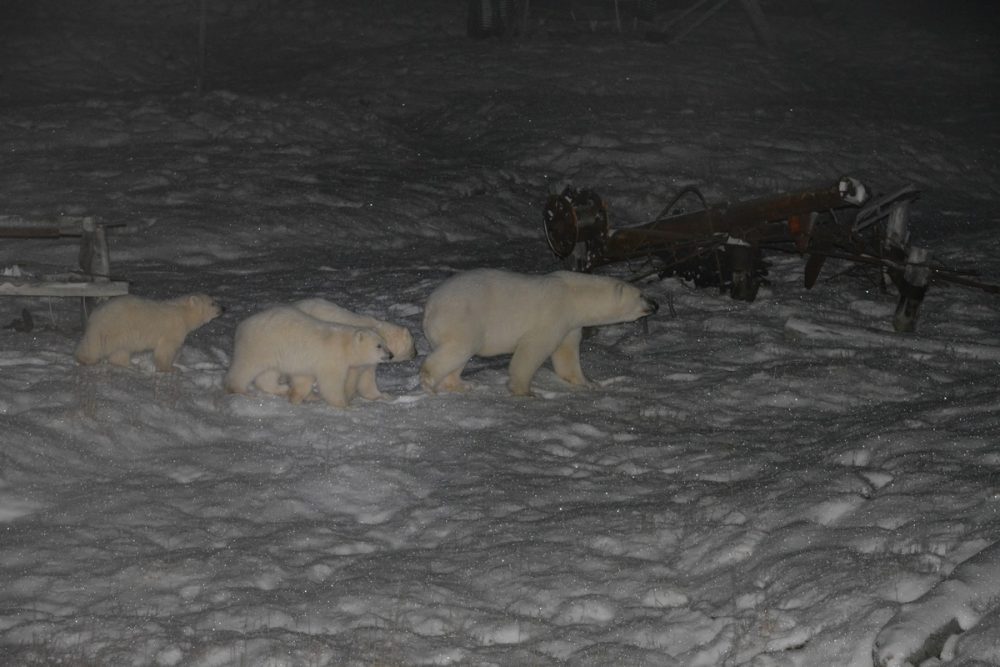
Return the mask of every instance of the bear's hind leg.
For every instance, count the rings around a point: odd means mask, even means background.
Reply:
[[[554,371],[558,377],[573,385],[590,386],[591,384],[584,375],[581,367],[579,355],[579,347],[582,336],[582,329],[577,329],[570,332],[563,340],[552,354],[551,359]]]
[[[461,371],[464,369],[459,369],[445,376],[438,384],[438,392],[444,392],[457,393],[470,391],[472,385],[461,380]]]
[[[427,393],[467,391],[469,387],[466,383],[462,382],[460,376],[466,364],[472,355],[463,349],[453,346],[444,345],[434,350],[425,360],[420,371],[420,377],[421,385]]]

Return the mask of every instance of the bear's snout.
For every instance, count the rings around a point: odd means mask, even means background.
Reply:
[[[642,297],[645,304],[645,310],[647,315],[656,313],[658,311],[659,305],[656,301],[647,297]]]

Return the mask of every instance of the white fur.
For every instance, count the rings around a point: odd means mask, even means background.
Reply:
[[[583,327],[632,321],[654,312],[657,306],[634,286],[614,278],[562,271],[544,275],[527,275],[489,269],[480,269],[459,274],[447,280],[430,295],[425,310],[424,333],[434,349],[421,368],[421,383],[428,392],[463,390],[460,374],[471,356],[513,355],[509,367],[509,390],[516,395],[529,395],[532,379],[539,367],[550,357],[557,376],[574,385],[588,385],[580,365],[579,348]]]
[[[405,327],[369,316],[355,313],[322,298],[310,298],[293,303],[294,307],[318,319],[329,322],[373,329],[384,339],[393,357],[392,362],[405,361],[415,358],[415,347],[411,332]],[[348,379],[348,391],[350,395],[358,394],[367,400],[386,399],[390,398],[377,387],[375,365],[353,368]]]
[[[312,298],[295,302],[292,306],[313,317],[326,322],[373,329],[382,336],[393,356],[392,361],[406,361],[415,357],[415,349],[412,334],[404,327],[368,316],[355,313],[322,298]],[[349,401],[355,395],[359,395],[368,400],[389,399],[377,386],[375,365],[353,367],[349,370],[346,389]],[[288,392],[288,387],[282,383],[280,375],[275,372],[257,377],[256,384],[262,390],[282,395]]]
[[[222,310],[211,297],[199,293],[163,301],[157,301],[130,295],[116,297],[99,306],[89,317],[84,335],[76,349],[75,356],[79,363],[87,365],[106,359],[112,364],[125,367],[130,366],[131,354],[152,350],[156,369],[164,372],[172,370],[174,359],[189,333],[220,315]]]
[[[328,404],[345,408],[353,395],[347,386],[351,369],[373,365],[393,358],[385,341],[373,329],[323,322],[291,306],[279,306],[258,313],[241,322],[236,331],[233,356],[225,381],[226,390],[235,393],[247,393],[252,383],[268,393],[287,394],[293,403],[298,403],[310,395],[314,381],[320,394]],[[280,385],[282,375],[288,378],[289,386]]]

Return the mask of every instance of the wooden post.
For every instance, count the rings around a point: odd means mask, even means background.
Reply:
[[[901,249],[905,248],[909,240],[909,235],[908,225],[910,202],[908,199],[895,203],[889,213],[885,233],[885,243],[887,249],[896,248]]]
[[[110,262],[105,230],[103,226],[96,224],[94,218],[87,216],[81,222],[82,236],[81,241],[79,263],[81,269],[91,282],[105,283],[110,281]],[[81,315],[84,325],[99,301],[97,297],[82,297],[81,302]]]
[[[930,252],[924,248],[910,247],[902,277],[898,285],[900,296],[894,316],[893,323],[894,329],[898,332],[911,332],[915,330],[919,309],[926,293],[931,272],[927,262]]]
[[[200,5],[200,10],[198,40],[198,63],[197,92],[200,94],[204,92],[206,85],[206,81],[207,18],[207,0],[201,0]]]

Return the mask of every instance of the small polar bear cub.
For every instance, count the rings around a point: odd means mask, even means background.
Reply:
[[[427,392],[462,391],[467,387],[461,380],[461,373],[471,356],[511,355],[508,387],[513,395],[530,395],[531,380],[545,360],[550,358],[555,374],[572,385],[589,385],[581,369],[579,351],[583,327],[633,321],[656,312],[658,305],[629,283],[609,277],[561,271],[543,275],[528,275],[490,269],[477,269],[453,276],[434,290],[427,301],[423,323],[424,333],[434,349],[423,364],[420,373],[421,384]]]
[[[392,362],[406,361],[415,358],[416,352],[411,332],[407,328],[372,317],[355,313],[322,298],[310,298],[291,304],[296,308],[315,318],[328,322],[372,329],[384,339],[392,356]],[[348,386],[349,399],[356,393],[368,400],[389,399],[387,395],[381,392],[377,386],[375,365],[359,367],[353,367],[349,373]]]
[[[173,370],[173,363],[188,334],[221,315],[223,310],[212,297],[202,294],[194,294],[167,300],[152,300],[132,295],[116,297],[100,305],[88,319],[84,335],[74,353],[79,364],[90,365],[105,359],[113,365],[129,367],[132,353],[152,351],[156,371],[167,372]]]
[[[236,330],[233,357],[224,382],[226,389],[232,393],[247,394],[252,383],[267,393],[287,395],[292,403],[299,403],[311,394],[314,381],[323,400],[334,407],[345,408],[351,397],[348,387],[349,372],[353,368],[373,365],[391,360],[393,356],[383,338],[371,329],[324,322],[290,306],[278,306],[253,315],[239,324]],[[290,387],[279,385],[280,376],[288,376]]]

